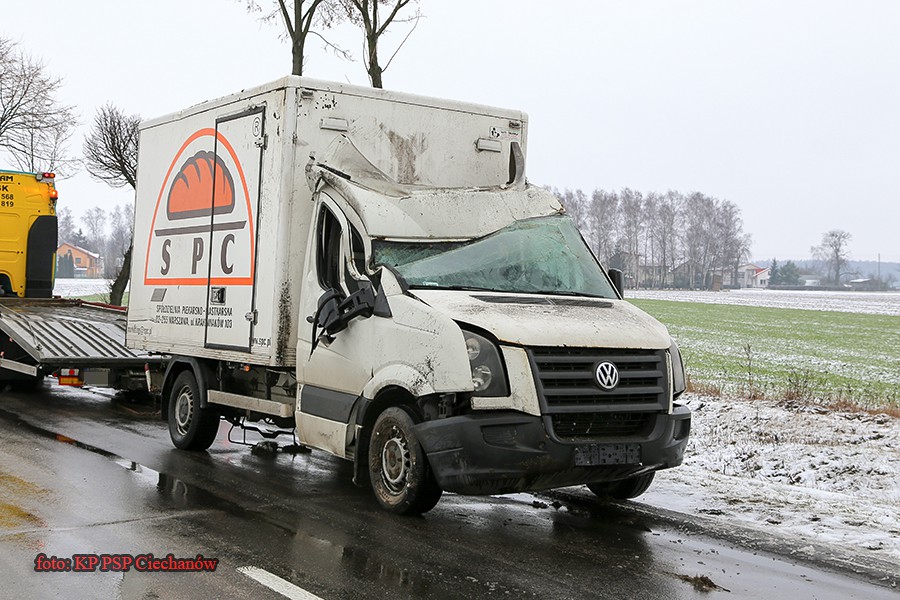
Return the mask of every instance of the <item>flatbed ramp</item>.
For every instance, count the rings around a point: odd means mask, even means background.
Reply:
[[[0,367],[32,376],[61,367],[127,368],[161,363],[164,358],[125,347],[126,312],[121,309],[70,299],[34,299],[0,298],[0,330],[5,338],[0,357]]]

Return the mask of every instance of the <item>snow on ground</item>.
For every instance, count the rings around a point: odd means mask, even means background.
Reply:
[[[635,290],[626,290],[626,298],[669,300],[674,301],[784,308],[792,308],[900,316],[900,292],[876,292],[780,290],[756,289],[745,289],[716,292],[679,290]]]
[[[900,574],[900,421],[886,415],[824,411],[819,407],[773,401],[729,399],[686,394],[683,399],[693,411],[691,435],[683,466],[658,473],[652,488],[637,501],[672,510],[706,517],[732,525],[740,525],[862,554],[897,565],[894,577]]]
[[[56,278],[53,294],[58,296],[65,297],[79,297],[97,294],[104,294],[108,293],[112,280],[106,279],[70,278],[68,279]]]

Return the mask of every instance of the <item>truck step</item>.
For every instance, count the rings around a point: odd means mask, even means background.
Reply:
[[[289,417],[293,415],[295,408],[295,402],[281,402],[256,398],[254,397],[213,390],[208,390],[208,401],[211,403],[249,410],[255,412],[281,417]]]

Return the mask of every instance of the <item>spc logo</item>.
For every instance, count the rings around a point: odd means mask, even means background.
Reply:
[[[254,210],[241,162],[233,147],[223,135],[213,129],[201,129],[189,137],[174,156],[162,183],[154,210],[149,238],[144,280],[145,285],[252,285],[255,265]]]

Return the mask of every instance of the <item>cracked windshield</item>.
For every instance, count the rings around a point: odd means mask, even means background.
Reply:
[[[465,242],[399,242],[373,241],[374,263],[393,266],[406,280],[410,287],[454,289],[472,289],[518,293],[542,293],[598,297],[614,299],[616,295],[606,277],[569,218],[557,215],[520,221],[483,238]]]

